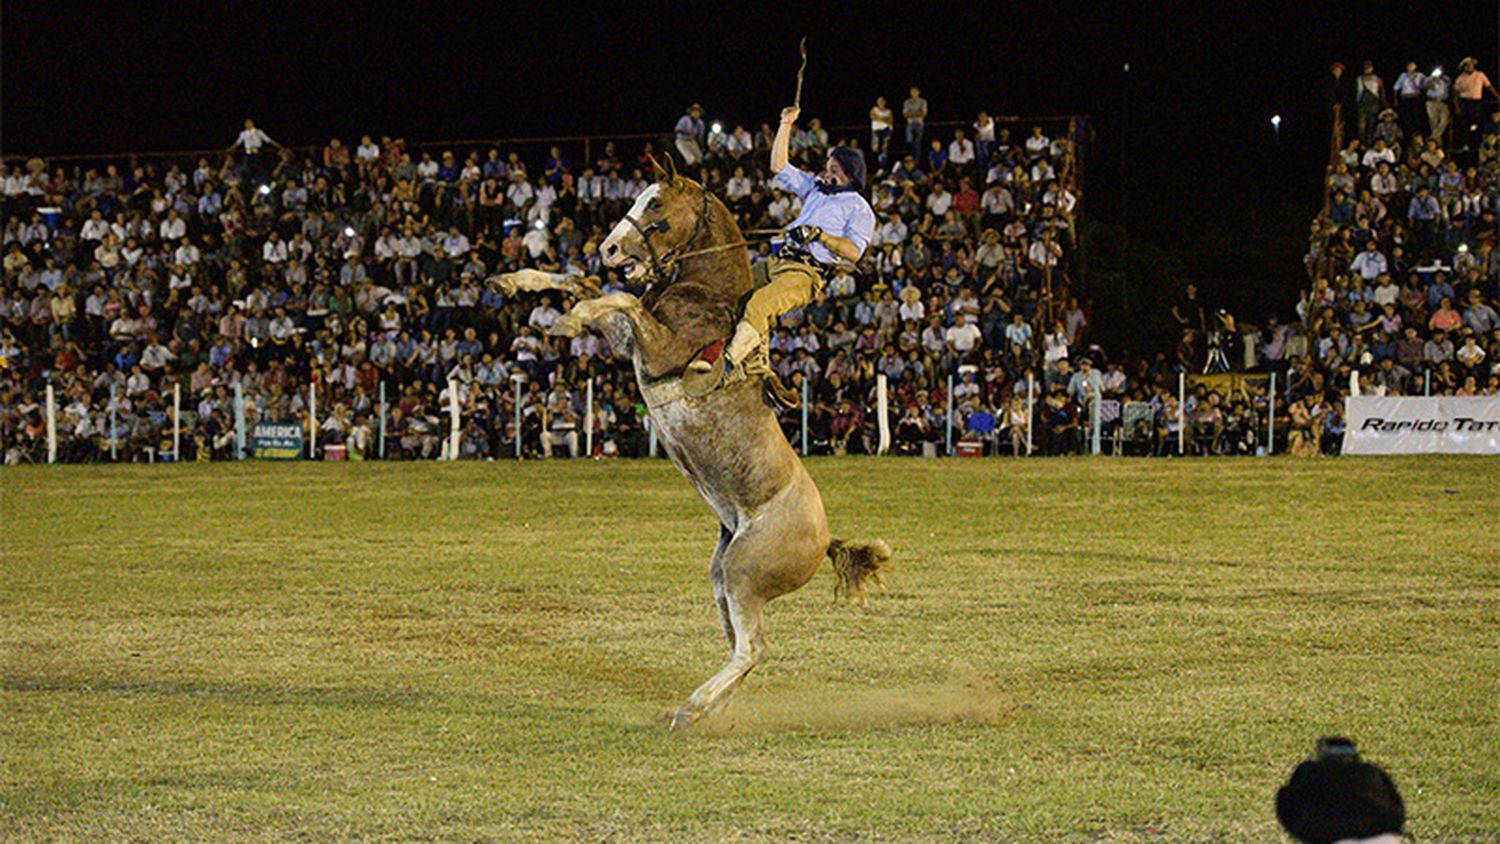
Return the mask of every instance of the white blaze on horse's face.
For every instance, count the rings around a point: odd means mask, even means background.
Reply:
[[[632,264],[626,275],[633,280],[640,278],[648,269],[644,262],[648,256],[647,247],[639,231],[623,217],[616,225],[599,249],[606,266],[615,267]],[[644,215],[649,205],[659,195],[660,183],[652,183],[639,194],[627,215],[644,226]]]

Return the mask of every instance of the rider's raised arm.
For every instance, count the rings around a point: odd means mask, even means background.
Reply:
[[[772,144],[770,155],[770,167],[773,175],[779,173],[789,164],[789,144],[791,129],[800,113],[800,108],[796,106],[791,106],[783,109],[778,129]]]

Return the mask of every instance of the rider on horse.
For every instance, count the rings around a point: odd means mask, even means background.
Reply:
[[[746,359],[765,346],[773,321],[782,314],[806,305],[823,292],[825,270],[845,261],[857,264],[872,238],[876,223],[874,212],[861,193],[867,180],[863,155],[856,148],[840,146],[831,149],[822,172],[816,177],[788,163],[788,148],[792,127],[801,112],[798,106],[783,108],[780,124],[771,149],[771,168],[779,185],[802,199],[802,210],[788,229],[788,240],[777,255],[767,261],[768,282],[756,289],[744,307],[742,318],[724,353],[728,373],[741,370]],[[711,371],[713,361],[700,357],[688,367],[695,372]]]

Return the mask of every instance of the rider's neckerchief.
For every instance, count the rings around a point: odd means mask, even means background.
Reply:
[[[827,183],[818,178],[814,183],[817,190],[826,195],[830,195],[847,192],[858,192],[859,188],[854,184],[842,185]]]

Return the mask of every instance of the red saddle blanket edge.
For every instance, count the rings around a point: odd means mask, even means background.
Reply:
[[[721,338],[700,351],[697,358],[705,361],[711,364],[716,363],[722,354],[726,344],[725,340]]]

